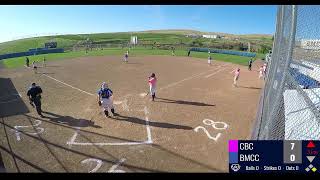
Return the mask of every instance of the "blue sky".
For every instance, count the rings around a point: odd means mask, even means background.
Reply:
[[[224,6],[219,5],[209,6],[200,5],[152,6],[143,5],[127,6],[123,5],[115,6],[96,6],[92,5],[80,6],[73,5],[65,6],[34,6],[30,5],[26,6],[6,6],[2,5],[0,8],[0,19],[1,25],[0,32],[0,42],[2,42],[27,36],[54,34],[94,33],[109,32],[121,32],[147,30],[170,29],[190,29],[211,32],[220,32],[236,34],[274,34],[275,28],[277,6],[265,5],[260,5],[256,6],[250,5],[232,6],[228,5]]]

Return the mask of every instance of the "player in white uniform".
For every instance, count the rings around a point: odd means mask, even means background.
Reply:
[[[268,64],[264,63],[263,68],[263,74],[264,80],[266,77],[266,73],[267,65]]]
[[[259,71],[258,69],[259,75],[258,79],[259,78],[260,79],[264,77],[263,66],[260,66]]]
[[[156,87],[157,79],[154,73],[152,73],[151,76],[150,76],[148,81],[150,89],[150,93],[152,97],[152,101],[154,101],[156,94],[155,96],[156,91]]]
[[[101,86],[101,88],[98,92],[98,102],[99,106],[102,106],[104,112],[106,117],[110,117],[109,114],[108,109],[110,109],[110,110],[114,116],[118,115],[115,113],[113,104],[111,96],[113,95],[113,94],[112,90],[108,88],[107,84],[104,81]]]
[[[234,78],[233,83],[233,87],[237,87],[237,82],[239,78],[240,74],[240,68],[238,68],[236,69],[230,73],[233,73],[234,71]]]
[[[211,66],[211,64],[212,58],[210,54],[209,53],[208,62],[209,66]]]
[[[34,60],[32,64],[34,72],[36,75],[37,73],[37,67],[35,63],[35,62]]]

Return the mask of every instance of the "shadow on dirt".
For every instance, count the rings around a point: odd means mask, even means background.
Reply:
[[[257,89],[258,90],[262,88],[254,87],[242,86],[238,86],[238,88],[242,88],[251,89]]]
[[[72,149],[50,141],[41,137],[39,134],[35,136],[22,131],[21,132],[24,136],[40,142],[41,144],[45,144],[48,149],[50,149],[53,147],[56,148],[72,153],[83,156],[87,158],[92,158],[99,159],[107,163],[114,164],[118,163],[118,161],[117,160],[113,160],[107,159],[104,157],[99,156],[99,157],[95,154],[91,154],[85,153],[81,151]],[[49,172],[49,171],[39,166],[30,160],[26,160],[25,156],[18,155],[21,153],[15,153],[11,146],[7,147],[0,145],[0,150],[1,150],[11,155],[15,162],[18,162],[15,160],[18,160],[34,168],[34,170],[42,172]],[[153,172],[164,172],[166,171],[161,171],[154,169],[137,166],[124,163],[121,166],[131,169],[134,169],[142,171]],[[4,128],[14,129],[14,127],[7,124],[3,122],[0,122],[0,124],[2,124]],[[65,167],[66,163],[62,163],[59,159],[58,163],[63,167]],[[15,163],[16,168],[17,172],[21,172],[17,163]],[[66,168],[63,168],[64,172],[72,172]],[[6,130],[5,133],[7,137],[9,136]],[[50,150],[50,153],[54,151]]]
[[[102,128],[101,126],[95,125],[93,121],[84,119],[77,119],[70,116],[63,116],[59,115],[49,112],[43,111],[44,118],[47,118],[54,122],[64,124],[69,126],[78,127],[88,127],[90,126],[96,128]],[[53,116],[53,117],[46,116],[45,114]]]
[[[172,129],[177,129],[192,130],[193,128],[189,126],[178,125],[174,124],[159,122],[155,122],[149,121],[149,125],[155,127],[165,128]],[[125,121],[134,123],[144,125],[146,125],[147,121],[139,118],[133,117],[131,117],[119,115],[115,117],[112,117],[117,120]]]
[[[142,65],[142,63],[129,62],[125,63],[127,64],[140,65]]]
[[[165,148],[160,145],[156,144],[152,144],[152,148],[153,147],[162,151],[164,151],[175,156],[179,159],[180,158],[185,160],[194,164],[196,164],[200,166],[209,170],[210,170],[210,172],[220,173],[225,172],[225,171],[212,167],[201,162],[196,161],[189,158],[183,156],[175,152],[169,150]]]
[[[174,100],[162,98],[156,98],[155,100],[156,102],[171,103],[180,104],[187,105],[202,106],[216,106],[214,105],[204,103],[196,102],[187,101],[179,100]]]
[[[0,117],[6,117],[10,116],[23,114],[28,113],[30,112],[28,108],[24,102],[23,101],[15,87],[10,78],[0,78]]]

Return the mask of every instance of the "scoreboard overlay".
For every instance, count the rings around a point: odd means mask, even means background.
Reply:
[[[282,173],[286,172],[291,173],[320,173],[320,158],[319,154],[320,148],[320,141],[313,141],[287,140],[283,141],[273,140],[229,140],[228,146],[229,148],[229,172],[232,173]]]

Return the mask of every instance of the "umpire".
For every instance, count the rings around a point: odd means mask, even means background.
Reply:
[[[42,90],[40,86],[36,86],[36,83],[32,83],[32,85],[28,91],[27,94],[28,98],[29,96],[30,103],[34,108],[34,106],[35,105],[38,115],[42,116],[40,117],[45,117],[42,115],[41,104],[41,96]],[[32,104],[34,103],[34,105]]]
[[[30,58],[26,57],[26,66],[29,67],[29,59]]]
[[[251,71],[253,60],[252,58],[251,58],[248,63],[248,70]]]

